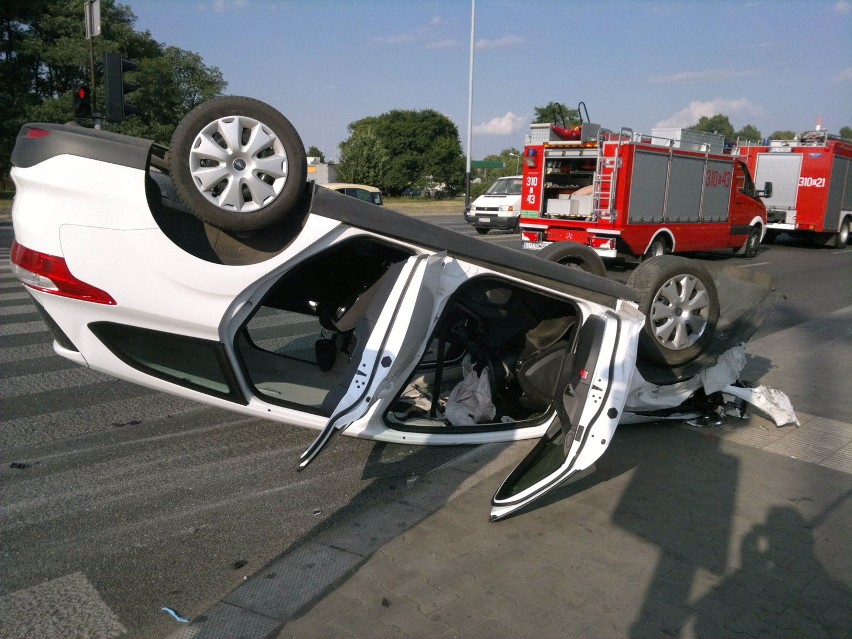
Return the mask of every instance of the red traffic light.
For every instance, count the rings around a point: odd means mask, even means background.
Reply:
[[[73,94],[74,102],[74,107],[75,117],[78,119],[92,118],[92,106],[91,93],[89,85],[83,84],[76,87]]]

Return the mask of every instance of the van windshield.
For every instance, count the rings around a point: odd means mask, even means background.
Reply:
[[[522,178],[518,177],[514,177],[510,178],[500,178],[486,190],[486,195],[520,195],[522,191]]]

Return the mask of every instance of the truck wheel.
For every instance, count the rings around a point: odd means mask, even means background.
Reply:
[[[654,362],[671,366],[684,364],[699,356],[712,337],[719,315],[719,301],[716,286],[709,272],[696,262],[684,257],[665,255],[649,259],[638,265],[626,283],[640,293],[640,309],[647,318],[640,337],[639,347],[642,354]]]
[[[230,231],[256,231],[284,219],[300,200],[307,176],[306,155],[303,143],[292,124],[279,112],[265,103],[247,97],[227,96],[204,102],[186,115],[176,129],[171,139],[170,158],[171,177],[178,195],[196,217],[216,227]]]
[[[555,242],[539,250],[537,255],[542,258],[582,270],[599,276],[606,277],[606,268],[602,259],[591,247],[574,242]]]
[[[757,254],[759,249],[761,238],[761,227],[757,225],[751,228],[747,240],[740,249],[738,249],[737,254],[749,259],[754,258]]]
[[[845,218],[841,223],[839,230],[834,236],[833,247],[837,249],[842,249],[847,247],[850,228],[850,222],[849,218]]]
[[[652,242],[648,248],[642,259],[644,260],[668,254],[670,251],[666,242],[662,237],[657,237]]]
[[[771,229],[767,230],[763,240],[763,244],[774,244],[776,241],[779,234],[779,231]]]

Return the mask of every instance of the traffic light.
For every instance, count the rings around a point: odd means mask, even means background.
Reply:
[[[76,119],[86,119],[92,117],[92,107],[90,87],[86,84],[82,84],[75,88],[73,96],[74,100],[74,111]]]
[[[110,122],[120,122],[127,116],[141,112],[137,106],[125,102],[125,94],[135,91],[139,86],[124,81],[124,72],[131,72],[137,68],[137,63],[122,58],[121,54],[115,53],[105,53],[104,62],[104,86],[105,96],[104,115],[106,120]]]

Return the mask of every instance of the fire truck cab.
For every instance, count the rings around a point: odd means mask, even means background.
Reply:
[[[758,192],[744,160],[725,153],[723,136],[681,129],[644,136],[624,127],[617,134],[587,121],[570,130],[550,124],[533,123],[524,152],[523,192],[520,224],[523,248],[535,250],[554,242],[572,241],[589,246],[604,258],[622,257],[632,260],[665,253],[732,249],[751,258],[756,254],[766,228],[766,209],[759,196],[769,196],[771,183]]]

